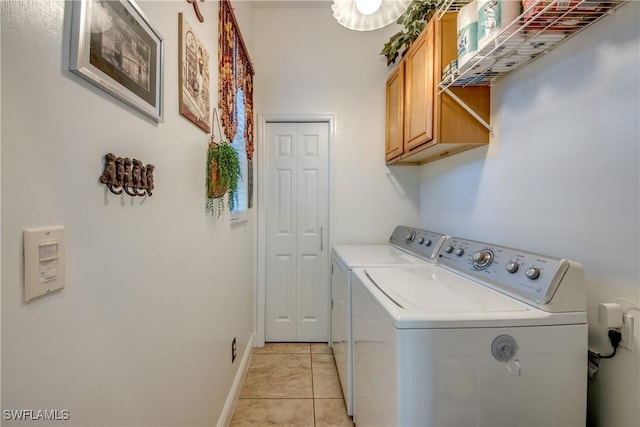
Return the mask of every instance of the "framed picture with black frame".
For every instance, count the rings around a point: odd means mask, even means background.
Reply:
[[[132,0],[80,0],[73,3],[71,30],[71,41],[69,69],[94,85],[149,117],[157,122],[163,122],[163,71],[164,39],[153,27],[138,5]]]

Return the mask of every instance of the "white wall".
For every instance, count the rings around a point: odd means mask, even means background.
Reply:
[[[2,408],[70,409],[72,425],[212,425],[217,422],[238,364],[230,365],[229,344],[234,335],[242,353],[252,331],[254,221],[232,228],[226,216],[219,220],[204,215],[204,169],[207,137],[177,113],[177,12],[185,12],[215,61],[217,46],[217,2],[200,3],[206,22],[198,25],[191,6],[182,1],[138,2],[165,39],[165,124],[155,124],[66,71],[68,13],[61,0],[2,2],[1,206],[2,212]],[[587,274],[592,344],[607,352],[606,340],[593,315],[597,303],[621,296],[638,302],[639,218],[639,67],[638,3],[629,6],[493,88],[493,122],[497,133],[491,145],[417,168],[384,166],[384,84],[388,71],[378,53],[395,28],[359,34],[335,24],[329,8],[257,8],[253,14],[243,2],[233,2],[257,72],[255,84],[255,114],[337,113],[337,134],[333,152],[332,243],[383,242],[397,223],[417,224],[432,229],[570,258],[584,263]],[[23,228],[64,223],[67,235],[67,287],[61,292],[27,304],[22,303],[21,233]],[[615,359],[604,362],[590,393],[591,419],[596,426],[638,426],[639,346],[632,354],[623,349]],[[156,193],[145,201],[114,197],[97,184],[104,153],[111,151],[156,165]],[[217,93],[217,70],[211,66],[211,93]]]
[[[1,342],[2,316],[2,298],[1,285],[0,287],[0,380],[2,377],[2,346]],[[2,212],[2,189],[1,191],[2,185],[2,166],[1,168],[2,160],[2,150],[0,149],[0,212]],[[0,38],[0,82],[2,81],[2,44]],[[0,243],[0,284],[2,283],[2,246]],[[2,146],[2,120],[0,119],[0,148]],[[1,408],[2,396],[2,388],[0,385],[0,406]],[[0,118],[2,118],[2,104],[0,101]],[[2,241],[2,228],[0,225],[0,242]],[[0,86],[0,100],[2,99],[2,94],[1,83]],[[0,36],[1,38],[1,30],[0,32]]]
[[[336,113],[336,140],[331,148],[331,229],[332,243],[384,243],[396,224],[418,225],[418,168],[386,167],[384,160],[385,99],[385,81],[388,73],[384,57],[377,55],[391,34],[398,30],[394,26],[371,32],[355,32],[340,26],[332,16],[330,4],[326,3],[320,7],[295,7],[256,8],[254,12],[254,41],[252,57],[257,71],[255,82],[255,111],[257,115],[303,115],[322,113]]]
[[[43,0],[34,2],[2,1],[2,352],[2,409],[69,409],[71,426],[144,425],[204,426],[217,423],[243,353],[253,331],[254,220],[252,211],[247,224],[232,227],[226,214],[220,220],[205,214],[205,173],[208,135],[178,114],[178,12],[184,12],[211,56],[211,94],[217,92],[217,1],[199,3],[205,17],[205,24],[198,23],[191,5],[184,1],[142,1],[138,3],[165,40],[165,123],[156,124],[67,71],[69,5],[60,0]],[[67,242],[67,281],[65,290],[25,304],[22,300],[22,229],[57,224],[65,225]],[[107,151],[155,164],[155,191],[152,197],[134,199],[112,195],[98,181]],[[231,365],[230,347],[234,335],[238,342],[239,358]]]
[[[618,11],[540,59],[498,83],[492,90],[492,123],[495,128],[495,136],[488,148],[477,149],[421,167],[420,211],[422,226],[441,229],[450,234],[517,247],[582,262],[586,271],[591,345],[606,353],[610,352],[606,332],[597,326],[596,305],[622,296],[640,305],[639,285],[640,233],[639,121],[640,117],[640,2],[630,2]],[[593,426],[640,426],[640,347],[637,340],[634,353],[621,349],[614,359],[603,361],[595,382],[590,382],[589,415]]]

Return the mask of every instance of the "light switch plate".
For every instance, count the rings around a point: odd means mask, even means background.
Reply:
[[[64,227],[59,226],[45,228],[27,229],[23,230],[24,248],[24,301],[26,302],[38,297],[65,288],[65,250]]]

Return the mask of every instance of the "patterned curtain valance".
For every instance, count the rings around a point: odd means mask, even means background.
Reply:
[[[254,149],[253,138],[254,125],[253,120],[253,79],[254,71],[248,53],[229,0],[220,0],[219,19],[219,82],[221,119],[226,138],[232,142],[237,132],[238,122],[236,107],[236,98],[238,90],[242,89],[245,102],[245,135],[247,158],[252,159]]]

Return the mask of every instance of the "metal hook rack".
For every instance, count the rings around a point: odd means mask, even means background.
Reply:
[[[104,170],[100,178],[100,182],[106,185],[110,192],[117,195],[124,193],[130,196],[151,196],[154,188],[154,178],[153,174],[155,166],[151,164],[143,165],[140,160],[120,157],[116,157],[112,152],[105,155]]]

